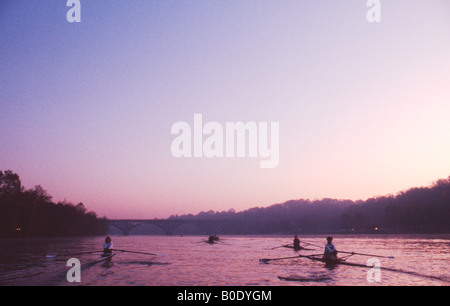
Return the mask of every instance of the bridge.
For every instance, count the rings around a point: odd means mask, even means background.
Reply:
[[[177,229],[180,229],[180,227],[188,225],[195,227],[203,234],[207,235],[216,234],[223,234],[225,229],[232,227],[235,221],[219,220],[195,220],[163,219],[144,220],[122,219],[116,219],[114,220],[108,220],[110,226],[113,226],[121,231],[122,231],[123,235],[129,235],[132,230],[140,226],[145,225],[153,225],[157,227],[163,231],[165,235],[173,235]]]

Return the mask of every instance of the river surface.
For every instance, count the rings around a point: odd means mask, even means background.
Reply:
[[[354,255],[347,259],[348,262],[373,265],[379,263],[381,269],[339,265],[333,268],[325,267],[323,263],[305,258],[274,260],[263,264],[259,259],[267,258],[272,259],[296,256],[294,250],[278,246],[291,243],[293,236],[222,236],[218,243],[212,244],[206,242],[207,237],[197,236],[111,236],[116,249],[158,254],[156,256],[119,252],[108,262],[94,263],[100,258],[100,254],[89,254],[69,255],[75,253],[100,250],[105,237],[45,239],[0,240],[0,285],[23,286],[169,286],[351,286],[421,286],[448,286],[450,282],[450,235],[417,235],[403,236],[380,235],[376,236],[335,236],[333,242],[338,250],[381,255],[395,258],[382,258]],[[323,253],[323,249],[311,245],[323,246],[326,241],[322,236],[303,236],[301,240],[310,243],[309,247],[315,250],[302,250],[297,254],[304,255]],[[66,264],[70,258],[77,258],[80,262],[81,282],[69,283],[67,279],[67,272],[73,267]],[[51,258],[46,255],[70,254]]]

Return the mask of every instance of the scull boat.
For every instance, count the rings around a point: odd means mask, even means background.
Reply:
[[[315,261],[317,261],[322,262],[326,264],[326,266],[340,265],[344,265],[360,267],[367,267],[371,268],[372,266],[362,264],[347,262],[342,260],[338,261],[328,261],[323,259],[323,257],[319,257],[317,256],[322,256],[322,254],[318,254],[316,255],[299,255],[291,257],[278,258],[268,259],[260,259],[260,262],[264,263],[268,263],[269,261],[282,260],[288,259],[305,258]]]
[[[84,264],[82,265],[89,266],[103,262],[108,262],[118,253],[113,253],[107,254],[103,253],[105,254],[101,254],[101,258],[96,260],[91,261]]]
[[[310,256],[304,256],[302,257],[307,258],[314,261],[317,261],[325,263],[325,266],[328,267],[333,267],[337,265],[345,265],[359,267],[367,267],[372,268],[373,266],[349,262],[348,262],[344,260],[332,261],[334,260],[325,260],[322,256],[322,258]]]
[[[369,268],[373,268],[373,266],[368,264],[360,264],[356,263],[348,262],[344,260],[334,261],[328,261],[323,259],[323,257],[314,257],[320,255],[309,255],[305,256],[299,255],[295,257],[290,257],[291,259],[298,258],[307,258],[311,260],[320,262],[325,263],[325,267],[330,268],[339,265],[344,265],[356,267]],[[444,278],[438,276],[430,275],[425,275],[412,271],[406,271],[399,269],[392,268],[386,267],[377,267],[378,269],[388,271],[412,275],[419,277],[434,279],[448,283],[450,283],[450,281]],[[271,260],[289,259],[289,257],[286,258],[270,259],[260,259],[260,262],[267,263]],[[281,277],[280,280],[289,280],[289,279]]]
[[[303,247],[302,246],[298,247],[291,245],[283,245],[284,248],[288,248],[292,249],[296,251],[305,250],[313,250],[315,249],[311,249]]]

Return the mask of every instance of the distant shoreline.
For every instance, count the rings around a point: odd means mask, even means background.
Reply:
[[[298,234],[300,238],[325,238],[328,234],[338,239],[341,238],[359,238],[363,237],[391,239],[400,238],[407,239],[405,238],[418,239],[437,239],[450,240],[450,233],[429,233],[425,234],[413,233],[405,234],[407,233],[399,234],[361,234],[363,233],[355,234],[340,234],[329,233],[325,234]],[[95,235],[93,236],[63,237],[24,237],[0,238],[0,242],[11,242],[18,241],[22,242],[43,240],[48,241],[66,241],[69,239],[79,240],[97,238],[103,240],[104,236]],[[238,238],[254,237],[257,238],[285,238],[289,240],[295,234],[250,234],[246,235],[234,234],[223,234],[219,237]],[[117,238],[124,237],[152,237],[165,237],[169,239],[173,238],[194,237],[205,237],[205,235],[173,235],[169,236],[163,235],[131,235],[127,236],[119,235],[110,235]]]

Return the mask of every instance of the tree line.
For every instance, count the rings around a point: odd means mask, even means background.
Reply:
[[[417,187],[391,195],[376,197],[358,201],[333,199],[309,200],[302,199],[289,201],[267,207],[256,207],[238,213],[233,209],[221,212],[213,211],[202,212],[196,215],[189,214],[171,216],[168,220],[217,220],[221,227],[217,230],[217,234],[272,234],[295,233],[415,233],[450,233],[450,178],[439,180],[427,187]],[[24,188],[18,175],[11,171],[0,171],[0,238],[19,237],[55,237],[105,235],[108,229],[108,221],[105,217],[99,219],[95,213],[87,210],[83,203],[73,204],[65,201],[54,203],[51,196],[39,184],[30,190]]]
[[[39,184],[31,189],[25,189],[22,185],[19,175],[10,170],[5,171],[0,171],[0,238],[25,237],[57,237],[80,236],[103,235],[107,232],[108,223],[106,218],[98,218],[94,212],[88,211],[82,202],[76,205],[68,202],[62,202],[54,203],[51,196]]]
[[[221,220],[223,225],[220,234],[271,234],[294,233],[430,233],[450,233],[450,178],[442,179],[427,187],[417,187],[391,195],[370,198],[364,201],[341,200],[328,198],[314,201],[302,199],[289,201],[267,207],[255,207],[238,213],[232,209],[220,212],[210,211],[192,215],[172,216],[168,219],[193,220]]]

